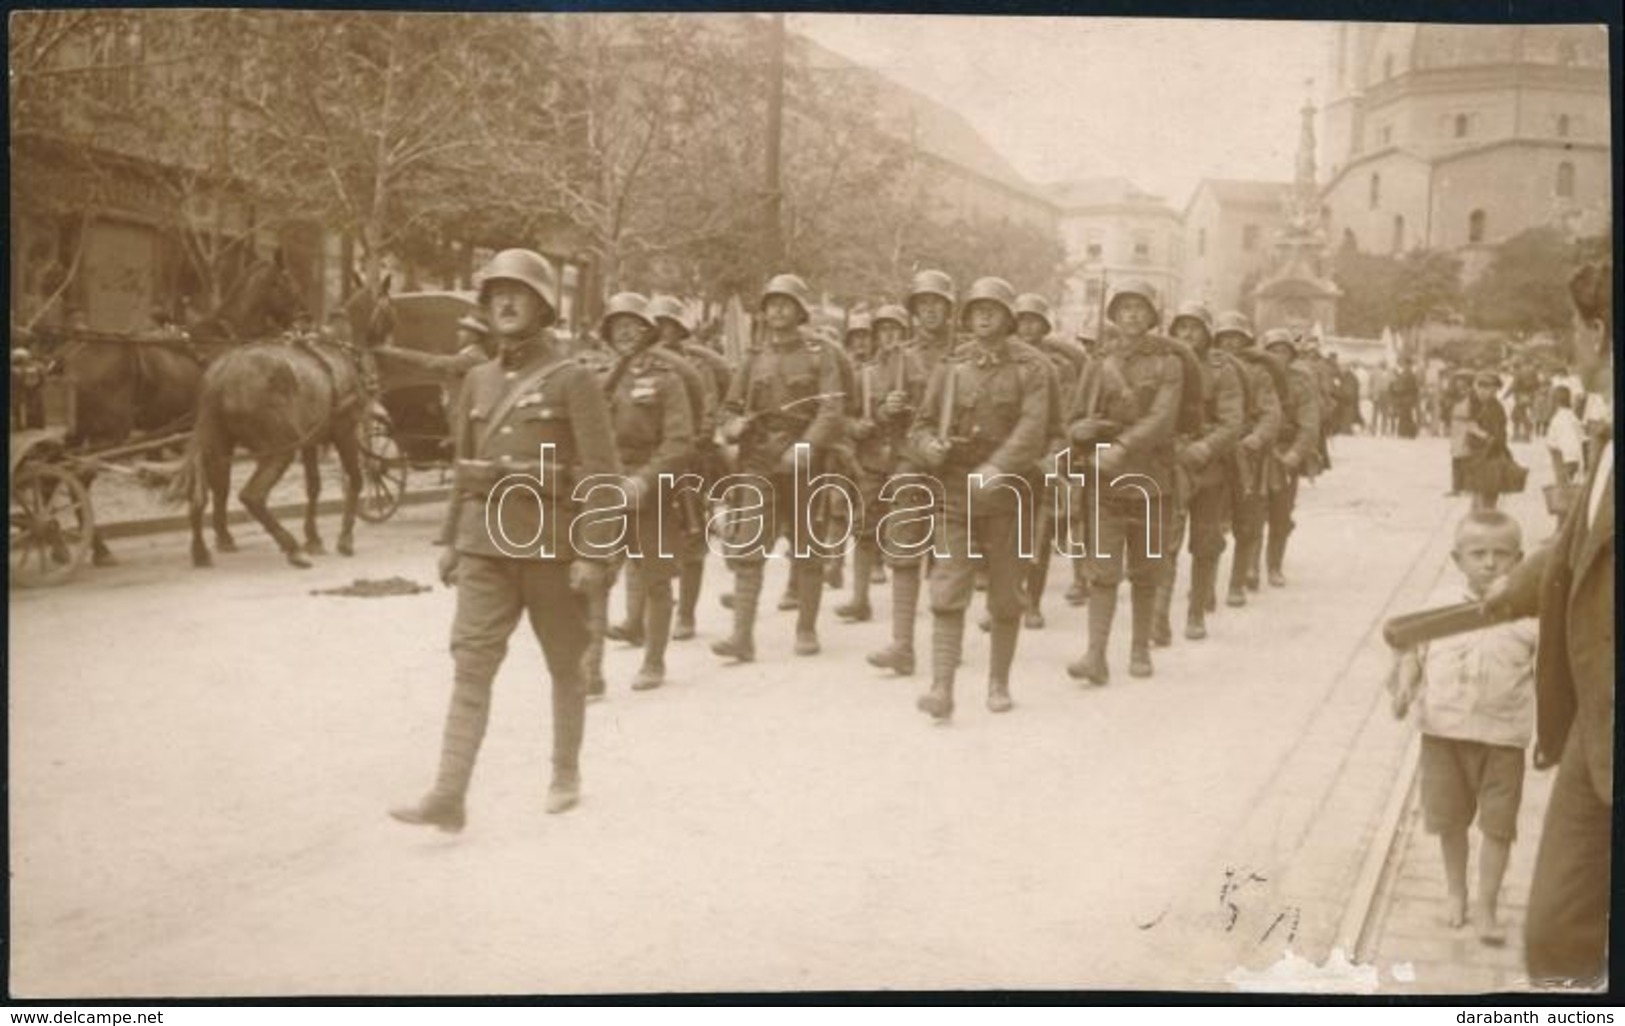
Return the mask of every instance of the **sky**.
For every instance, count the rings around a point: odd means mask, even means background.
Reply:
[[[1181,210],[1202,178],[1292,179],[1303,100],[1319,100],[1330,70],[1325,67],[1330,23],[1154,19],[826,14],[796,14],[788,19],[790,29],[875,69],[960,112],[1017,171],[1034,183],[1122,175]]]

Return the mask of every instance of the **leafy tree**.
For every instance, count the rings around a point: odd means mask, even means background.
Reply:
[[[1573,316],[1567,285],[1571,275],[1586,254],[1598,248],[1591,239],[1581,244],[1571,243],[1561,230],[1547,225],[1524,231],[1498,245],[1488,266],[1468,290],[1468,318],[1475,325],[1525,335],[1543,331],[1566,335]]]
[[[1425,323],[1451,320],[1461,303],[1460,261],[1446,253],[1416,249],[1399,257],[1366,254],[1346,243],[1333,256],[1332,278],[1343,292],[1337,316],[1340,331],[1354,336],[1375,337],[1388,327],[1412,332]]]

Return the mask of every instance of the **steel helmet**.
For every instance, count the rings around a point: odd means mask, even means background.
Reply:
[[[874,314],[872,318],[872,327],[877,329],[882,321],[890,321],[900,325],[906,333],[909,326],[909,314],[904,308],[895,304],[884,304]]]
[[[649,320],[657,324],[662,320],[668,320],[678,325],[685,335],[693,333],[685,308],[677,298],[666,295],[660,295],[651,298],[648,302],[645,313]]]
[[[1052,310],[1047,300],[1041,295],[1034,293],[1025,293],[1017,297],[1013,306],[1013,312],[1018,317],[1023,314],[1030,314],[1041,318],[1045,323],[1047,331],[1053,331],[1055,326]]]
[[[521,249],[508,249],[497,253],[480,273],[479,301],[482,305],[488,300],[487,287],[491,282],[500,280],[515,281],[528,287],[542,299],[546,308],[543,327],[552,324],[557,318],[557,288],[555,274],[545,258],[531,250]]]
[[[973,282],[966,294],[960,313],[960,322],[962,327],[968,326],[968,314],[973,304],[979,301],[996,303],[1003,308],[1013,327],[1015,316],[1015,295],[1013,287],[1004,279],[996,277],[984,277]]]
[[[1172,333],[1174,329],[1182,319],[1192,319],[1203,325],[1209,336],[1213,335],[1215,322],[1211,313],[1201,301],[1191,300],[1183,303],[1179,306],[1176,313],[1169,323],[1169,332]]]
[[[609,327],[611,319],[618,315],[631,316],[641,320],[649,329],[655,326],[647,312],[648,300],[637,292],[621,292],[612,296],[608,301],[599,324],[598,333],[603,340],[609,341]]]
[[[955,288],[952,278],[943,271],[932,269],[917,271],[912,278],[909,294],[906,299],[906,306],[912,313],[915,299],[923,295],[936,295],[946,299],[950,305],[956,303]]]
[[[793,300],[799,307],[803,324],[811,319],[812,305],[810,288],[802,278],[793,274],[779,274],[769,280],[763,291],[759,307],[764,306],[767,299],[775,295],[784,296]]]
[[[1248,346],[1255,344],[1255,339],[1251,322],[1244,314],[1233,310],[1220,313],[1214,320],[1212,333],[1216,341],[1221,336],[1227,334],[1236,334],[1242,336]]]
[[[1112,289],[1106,305],[1106,315],[1108,320],[1116,321],[1113,312],[1118,302],[1126,296],[1138,296],[1147,302],[1153,313],[1153,328],[1161,322],[1160,308],[1156,292],[1148,283],[1140,280],[1130,280],[1115,285]]]
[[[1292,332],[1288,329],[1279,327],[1270,329],[1264,333],[1262,340],[1263,348],[1268,349],[1277,346],[1284,346],[1290,349],[1295,349],[1295,340]]]
[[[872,320],[871,315],[865,312],[859,312],[850,315],[845,330],[846,336],[858,331],[872,331]]]

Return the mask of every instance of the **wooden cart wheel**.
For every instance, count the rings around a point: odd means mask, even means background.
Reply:
[[[375,523],[385,521],[397,511],[407,490],[408,462],[394,439],[390,421],[384,416],[374,414],[366,419],[362,426],[361,449],[361,465],[362,479],[358,515],[364,520]]]
[[[72,578],[91,553],[94,527],[90,496],[86,486],[66,468],[46,462],[30,461],[19,465],[12,479],[9,543],[9,580],[14,587],[35,587],[61,584]]]

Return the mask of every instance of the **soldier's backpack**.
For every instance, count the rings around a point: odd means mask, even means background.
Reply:
[[[689,405],[695,431],[699,432],[706,421],[707,407],[705,386],[700,373],[682,354],[662,345],[653,345],[645,351],[670,368],[682,381]]]
[[[1176,432],[1181,435],[1194,436],[1201,434],[1205,423],[1205,405],[1202,384],[1204,372],[1200,359],[1191,347],[1182,341],[1166,338],[1170,350],[1181,360],[1182,386],[1176,424]]]
[[[1242,362],[1238,357],[1215,346],[1210,350],[1215,353],[1231,368],[1238,380],[1242,391],[1244,416],[1249,421],[1258,415],[1259,397],[1254,395],[1251,381]]]

